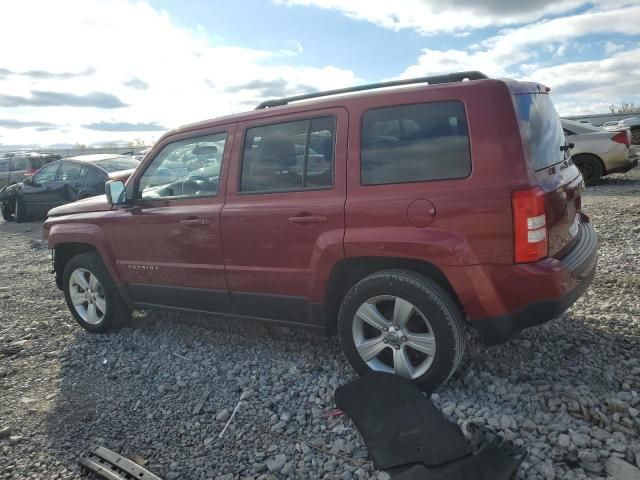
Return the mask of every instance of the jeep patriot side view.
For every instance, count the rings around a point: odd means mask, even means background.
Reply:
[[[557,317],[585,291],[594,276],[597,252],[595,231],[581,210],[582,177],[570,158],[562,128],[546,87],[535,83],[490,79],[477,71],[379,84],[268,101],[253,111],[185,126],[164,135],[126,182],[107,182],[107,194],[52,209],[43,229],[53,256],[56,279],[77,322],[92,333],[110,331],[128,317],[132,309],[166,308],[313,327],[338,334],[344,353],[355,370],[395,372],[431,390],[444,383],[456,369],[464,352],[464,323],[469,321],[487,343],[503,342],[519,330]]]

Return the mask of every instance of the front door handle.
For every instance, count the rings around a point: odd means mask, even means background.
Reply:
[[[296,216],[289,218],[289,222],[296,224],[310,224],[325,223],[328,218],[326,215],[315,215],[307,213],[303,213]]]
[[[211,223],[210,219],[202,218],[191,218],[189,219],[185,219],[180,222],[181,224],[186,226],[189,227],[208,225]]]

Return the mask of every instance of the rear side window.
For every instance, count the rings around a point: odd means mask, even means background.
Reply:
[[[520,127],[528,156],[533,165],[534,170],[541,170],[565,160],[565,153],[559,148],[566,143],[564,132],[559,118],[552,101],[548,94],[519,94],[515,96],[517,113],[519,118]]]
[[[15,157],[11,159],[10,168],[11,171],[20,171],[29,170],[30,168],[30,164],[29,160],[25,158]]]
[[[0,173],[7,173],[9,169],[9,160],[7,159],[0,159]]]
[[[448,101],[380,108],[367,111],[363,117],[361,153],[361,182],[365,185],[387,184],[433,180],[464,178],[471,173],[470,149],[467,122],[463,104],[458,101]]]
[[[106,175],[99,169],[94,167],[90,167],[84,179],[83,186],[84,189],[94,190],[100,193],[104,193],[105,180],[107,180]]]
[[[257,192],[295,191],[310,188],[327,188],[333,186],[333,170],[336,121],[334,117],[321,117],[313,119],[288,122],[250,128],[246,132],[242,163],[240,192]]]
[[[58,179],[62,181],[68,182],[75,181],[79,182],[83,174],[82,165],[72,162],[63,162],[58,173]]]

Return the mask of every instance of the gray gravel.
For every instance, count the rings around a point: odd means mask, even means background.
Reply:
[[[307,333],[249,323],[228,322],[209,317],[154,312],[137,314],[131,326],[114,335],[90,335],[76,326],[53,283],[46,246],[40,241],[40,223],[0,225],[0,478],[86,478],[75,462],[78,454],[97,442],[128,456],[148,461],[147,467],[165,479],[214,479],[223,480],[289,478],[363,479],[388,477],[373,470],[360,436],[348,420],[323,416],[332,408],[333,389],[354,377],[334,338],[323,338]],[[483,348],[475,337],[457,375],[432,398],[450,418],[471,432],[470,423],[498,432],[530,452],[517,477],[529,479],[640,478],[640,168],[628,173],[605,178],[600,186],[589,189],[583,203],[601,237],[599,272],[589,292],[562,318],[523,333],[519,338],[499,347]],[[222,438],[218,435],[232,418]]]

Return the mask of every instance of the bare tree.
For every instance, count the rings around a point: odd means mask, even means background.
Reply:
[[[609,107],[611,113],[620,113],[624,114],[631,113],[640,113],[640,105],[638,105],[633,102],[623,102],[618,105],[613,104]]]

